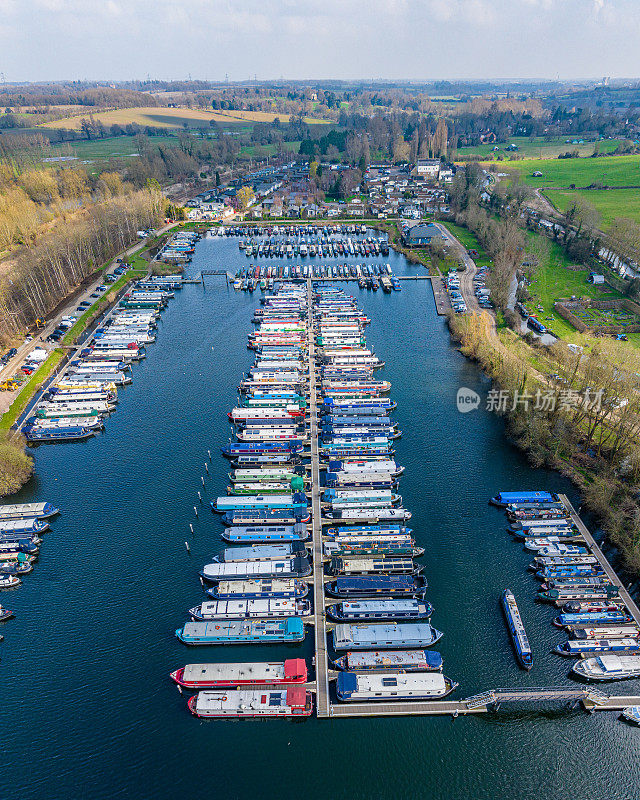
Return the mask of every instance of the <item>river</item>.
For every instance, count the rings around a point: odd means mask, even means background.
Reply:
[[[512,711],[468,718],[405,718],[240,722],[200,721],[191,716],[167,673],[189,661],[271,660],[312,654],[312,631],[302,646],[259,648],[185,648],[173,634],[202,595],[196,573],[222,546],[219,523],[204,504],[196,519],[193,508],[204,475],[206,501],[225,491],[228,463],[217,454],[230,435],[225,415],[235,401],[237,384],[252,360],[245,341],[259,296],[236,292],[216,277],[205,286],[187,285],[163,312],[157,340],[125,389],[104,433],[85,443],[41,447],[36,451],[37,474],[15,501],[51,501],[63,510],[45,536],[39,561],[20,589],[2,593],[2,603],[16,612],[16,618],[2,626],[2,756],[4,800],[91,798],[286,798],[298,797],[343,799],[428,797],[434,800],[514,800],[552,796],[557,799],[626,800],[640,793],[639,732],[608,713],[589,715],[580,710]],[[456,391],[463,385],[486,397],[488,380],[450,344],[444,320],[436,316],[430,284],[405,281],[401,293],[365,292],[350,284],[372,321],[366,337],[387,364],[380,374],[391,380],[403,437],[397,444],[397,460],[406,467],[400,487],[418,545],[422,544],[434,625],[446,634],[437,647],[444,656],[446,674],[461,683],[456,698],[498,686],[574,684],[566,677],[571,663],[549,652],[564,636],[550,624],[555,610],[532,602],[537,581],[525,571],[530,558],[505,532],[505,514],[486,503],[497,490],[539,488],[565,492],[579,504],[572,486],[557,473],[531,469],[523,455],[505,440],[502,421],[483,407],[462,416],[456,409]],[[516,593],[534,652],[535,666],[529,675],[518,669],[497,601],[505,586]],[[187,275],[208,268],[236,269],[248,263],[234,239],[201,241]],[[414,272],[401,255],[392,252],[388,259],[398,275]],[[640,693],[639,682],[610,688],[617,693]],[[204,469],[209,448],[213,454],[209,476]]]

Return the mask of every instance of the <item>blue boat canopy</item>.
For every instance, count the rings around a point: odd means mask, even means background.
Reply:
[[[513,492],[499,492],[495,499],[502,504],[521,503],[534,503],[549,502],[557,500],[557,496],[545,491],[533,491]]]

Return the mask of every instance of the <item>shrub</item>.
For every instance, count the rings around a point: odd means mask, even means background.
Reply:
[[[26,454],[24,447],[24,438],[15,438],[11,440],[6,436],[0,442],[0,496],[5,496],[14,493],[24,485],[32,474],[34,467],[34,460]]]

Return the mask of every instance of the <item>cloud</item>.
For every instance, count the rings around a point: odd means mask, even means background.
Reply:
[[[72,78],[119,79],[150,74],[164,78],[197,77],[242,79],[257,73],[258,77],[385,77],[409,79],[483,77],[590,77],[602,74],[632,75],[637,71],[636,43],[640,26],[634,0],[242,0],[190,0],[189,4],[171,0],[0,0],[0,51],[7,80],[35,80]]]

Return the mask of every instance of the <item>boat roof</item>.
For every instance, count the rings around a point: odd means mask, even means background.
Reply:
[[[396,641],[400,644],[408,639],[413,640],[419,639],[426,642],[431,641],[435,638],[435,631],[429,623],[411,623],[383,624],[340,624],[335,627],[335,634],[337,640],[366,644],[370,643],[374,645],[379,642],[391,642]]]
[[[338,683],[353,691],[377,693],[394,692],[399,689],[410,690],[440,691],[444,692],[446,688],[446,682],[444,676],[438,672],[419,672],[413,673],[393,672],[377,673],[373,672],[357,673],[342,672],[338,676]]]
[[[215,691],[202,691],[198,693],[196,703],[196,713],[203,713],[227,710],[255,710],[267,708],[283,708],[293,704],[298,705],[304,705],[304,700],[300,703],[298,695],[292,691],[302,687],[292,687],[287,689],[277,690],[254,689]],[[295,697],[296,703],[290,702]],[[304,688],[302,692],[306,699]]]
[[[275,578],[273,579],[266,579],[227,581],[221,581],[218,585],[218,591],[227,593],[231,592],[241,594],[247,593],[253,591],[281,591],[294,591],[298,582],[293,578]]]
[[[221,637],[233,637],[241,635],[265,633],[275,634],[284,631],[293,631],[302,626],[302,621],[298,618],[283,620],[233,620],[213,622],[186,622],[183,627],[183,635],[188,638],[193,637],[198,638],[210,636]]]
[[[289,559],[274,559],[268,560],[247,562],[213,563],[205,565],[204,570],[207,577],[217,576],[230,578],[237,577],[242,577],[246,575],[266,576],[298,572],[301,567],[298,557]]]
[[[415,580],[412,576],[400,575],[398,576],[384,575],[379,576],[347,577],[340,577],[336,579],[336,587],[343,591],[354,588],[360,589],[375,588],[382,586],[392,589],[394,587],[415,587]]]
[[[266,682],[285,679],[285,662],[249,662],[244,663],[194,664],[187,664],[183,671],[183,679],[188,682],[209,682],[227,680],[248,680],[255,681],[262,680]]]
[[[396,600],[376,600],[354,601],[344,601],[339,604],[344,612],[374,612],[387,611],[391,612],[406,611],[416,611],[423,607],[424,609],[424,604],[414,599],[398,599]]]
[[[384,651],[349,651],[346,655],[349,669],[358,669],[375,667],[386,668],[406,668],[410,667],[438,669],[442,667],[443,660],[441,654],[435,651],[417,650],[388,650]]]
[[[292,599],[274,598],[261,598],[257,599],[243,598],[242,599],[226,600],[218,600],[206,601],[201,604],[201,613],[204,615],[219,614],[223,615],[227,614],[240,613],[249,610],[255,613],[272,611],[277,610],[285,610],[295,613],[296,607],[296,601]]]

